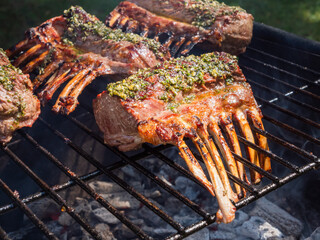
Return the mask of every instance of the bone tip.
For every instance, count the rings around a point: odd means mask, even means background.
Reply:
[[[223,222],[223,216],[221,210],[219,209],[216,214],[216,222],[219,224]]]
[[[235,207],[234,209],[228,216],[224,216],[223,219],[223,223],[227,224],[233,221],[235,217]]]
[[[223,215],[220,209],[217,211],[216,216],[216,223],[221,224],[219,223],[223,223],[227,224],[233,221],[235,217],[236,208],[234,206],[228,215],[226,216]]]
[[[57,107],[58,106],[53,106],[52,109],[53,112],[57,114],[60,112],[60,107],[59,106]]]
[[[258,178],[254,180],[253,179],[253,184],[256,185],[257,185],[262,181],[260,180],[262,179]]]
[[[242,192],[238,194],[238,199],[243,199],[241,198],[245,197],[245,193]]]
[[[271,167],[265,167],[263,168],[266,172],[271,173],[272,171]]]
[[[237,194],[235,193],[231,195],[233,195],[233,196],[231,200],[234,202],[238,202],[239,200],[239,198]]]

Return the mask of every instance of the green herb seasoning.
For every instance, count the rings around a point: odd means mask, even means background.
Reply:
[[[9,61],[4,51],[0,48],[0,58],[2,58],[2,62],[6,62],[8,63],[8,64],[0,66],[0,83],[7,92],[6,92],[4,97],[6,97],[8,103],[13,103],[17,108],[17,112],[16,110],[12,110],[2,114],[7,115],[5,114],[10,115],[15,114],[15,119],[14,123],[15,125],[19,124],[21,117],[22,119],[25,115],[26,104],[22,96],[20,96],[16,91],[12,91],[14,90],[14,80],[16,80],[17,73],[19,75],[23,75],[22,71],[19,69],[13,66]],[[12,130],[16,127],[12,126]],[[4,59],[4,58],[8,60],[6,61]]]
[[[134,44],[141,43],[145,44],[147,47],[160,57],[163,57],[163,54],[161,50],[161,44],[157,41],[153,39],[149,39],[138,35],[133,33],[123,33],[120,29],[114,30],[106,26],[103,22],[99,21],[96,17],[85,12],[80,6],[74,6],[64,12],[64,17],[66,17],[68,24],[67,28],[64,34],[63,41],[66,44],[73,46],[77,38],[81,38],[82,42],[86,40],[88,36],[94,36],[98,37],[102,39],[111,40],[117,42],[122,41],[126,41],[130,42]]]
[[[26,103],[25,102],[21,96],[19,96],[18,99],[19,100],[17,105],[18,109],[17,119],[19,120],[23,117],[25,116]]]
[[[0,66],[0,83],[3,87],[4,89],[9,91],[13,90],[14,86],[13,79],[14,81],[16,77],[14,76],[17,74],[21,75],[23,74],[21,70],[15,67],[10,63],[6,64],[8,65],[4,65]],[[7,57],[4,51],[0,48],[0,54],[2,54],[6,59]]]
[[[216,19],[216,17],[227,15],[231,15],[237,12],[245,12],[245,10],[239,7],[229,6],[223,3],[219,3],[218,1],[210,0],[193,0],[192,2],[188,0],[184,0],[184,3],[187,10],[195,14],[196,16],[192,22],[193,25],[204,28],[210,28],[214,23]]]
[[[5,52],[1,47],[0,50],[0,54],[4,56],[5,57],[7,57]]]
[[[45,73],[45,68],[50,62],[51,64],[52,57],[55,51],[56,51],[55,48],[51,48],[43,61],[40,66],[37,67],[39,75],[41,75]]]
[[[206,79],[211,79],[224,81],[225,85],[230,85],[233,81],[232,71],[237,65],[237,57],[223,53],[223,58],[221,53],[208,53],[199,57],[191,55],[191,56],[174,59],[162,63],[153,69],[144,69],[140,70],[135,74],[121,81],[109,84],[107,88],[108,91],[111,96],[117,96],[123,99],[132,99],[141,100],[147,97],[148,93],[148,88],[151,88],[154,82],[160,82],[165,90],[163,94],[159,96],[159,99],[166,102],[174,102],[176,96],[179,92],[188,93],[197,85],[203,85],[206,83]],[[183,102],[188,103],[192,101],[195,95],[189,94]]]

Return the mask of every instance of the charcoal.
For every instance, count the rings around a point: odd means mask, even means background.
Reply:
[[[100,181],[96,181],[89,183],[89,186],[95,190],[96,192],[105,194],[108,193],[122,192],[124,190],[118,185],[110,182]]]
[[[60,207],[52,199],[48,198],[45,198],[28,204],[28,206],[35,215],[40,219],[51,218],[56,215],[60,212]],[[28,219],[25,215],[24,220],[29,222],[29,217]]]
[[[124,174],[130,177],[135,179],[135,178],[139,177],[138,176],[132,167],[126,166],[127,167],[123,167],[121,170],[125,173]]]
[[[103,222],[109,224],[115,224],[119,223],[119,220],[111,213],[106,209],[104,208],[97,208],[92,211],[93,216],[100,222]]]
[[[64,212],[64,213],[61,214],[58,219],[58,223],[62,226],[70,226],[75,223],[75,221],[69,214]]]
[[[145,223],[149,226],[152,226],[154,231],[154,226],[161,227],[164,223],[159,216],[155,215],[152,211],[147,208],[147,207],[144,206],[139,209],[138,214],[140,217],[140,218],[144,219]]]
[[[218,225],[218,229],[224,231],[230,232],[234,232],[236,228],[237,227],[242,225],[245,221],[249,220],[250,216],[249,218],[248,214],[240,210],[236,212],[236,216],[235,218],[231,223],[227,224],[222,223]]]
[[[249,215],[254,216],[258,216],[264,219],[271,224],[277,228],[286,235],[289,236],[291,235],[297,238],[301,235],[302,230],[303,226],[301,222],[297,219],[292,216],[287,212],[281,208],[271,202],[265,198],[262,198],[257,201],[256,202],[254,208],[250,211]]]
[[[200,240],[198,239],[205,240],[210,240],[210,234],[208,229],[206,228],[205,228],[186,238],[186,240]]]
[[[114,240],[116,239],[113,234],[111,230],[110,231],[110,227],[106,224],[100,223],[95,226],[95,230],[97,230],[101,235],[104,240]]]
[[[164,206],[167,211],[173,214],[176,214],[180,212],[181,211],[180,207],[176,207],[181,205],[181,202],[177,199],[173,197],[169,197],[165,203],[165,206]]]
[[[145,197],[150,198],[158,198],[162,196],[161,192],[159,190],[155,190],[151,192],[146,191],[145,196]]]
[[[238,239],[235,233],[231,232],[228,232],[219,230],[217,231],[210,231],[210,240],[229,240]]]
[[[169,235],[170,235],[176,232],[176,230],[168,226],[166,227],[160,227],[156,229],[152,227],[147,226],[143,226],[142,229],[148,234],[155,237],[156,238],[160,238],[162,239]]]
[[[139,208],[140,204],[136,199],[127,193],[125,192],[117,192],[119,193],[107,194],[101,194],[102,197],[108,201],[112,205],[116,208],[119,209],[135,209]]]
[[[320,238],[320,227],[319,227],[316,229],[315,230],[310,236],[311,237],[309,237],[304,240],[319,240]]]
[[[184,226],[188,226],[194,223],[195,223],[196,219],[195,220],[194,216],[182,215],[176,215],[175,217],[174,215],[174,220],[178,222]]]
[[[270,238],[271,237],[275,237],[282,238],[283,234],[276,228],[271,225],[262,218],[260,217],[254,216],[249,219],[249,220],[245,222],[235,230],[237,234],[254,239],[255,240],[261,239],[262,240],[266,240]]]
[[[114,230],[115,237],[118,239],[135,239],[137,237],[135,233],[130,230],[129,228],[122,224],[121,224],[117,226]]]

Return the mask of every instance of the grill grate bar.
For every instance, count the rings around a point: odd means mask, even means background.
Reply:
[[[200,186],[205,189],[206,189],[203,184],[196,179],[192,174],[183,167],[176,163],[172,160],[167,157],[160,152],[154,149],[146,144],[144,144],[143,147],[148,151],[149,151],[158,158],[176,170],[181,173],[185,176],[192,180]]]
[[[257,195],[251,195],[244,199],[242,199],[238,202],[234,204],[238,208],[240,208],[252,202],[261,197],[274,190],[291,181],[295,179],[303,174],[320,167],[320,162],[315,163],[315,162],[306,165],[300,168],[298,173],[296,172],[289,174],[286,176],[280,179],[281,180],[277,183],[271,183],[258,191]]]
[[[156,176],[151,173],[141,165],[136,163],[132,161],[123,153],[114,148],[110,148],[109,146],[104,143],[103,139],[78,121],[72,117],[68,116],[64,116],[69,119],[73,119],[74,123],[78,124],[79,122],[79,127],[83,129],[86,133],[87,129],[89,134],[101,143],[106,147],[111,150],[116,154],[127,161],[127,163],[131,165],[146,176],[155,182],[160,186],[180,200],[184,202],[185,204],[196,212],[201,216],[205,218],[209,216],[208,215],[203,209],[193,202],[174,189],[172,188],[167,184]],[[165,156],[160,153],[159,153],[164,157],[159,159],[163,160]],[[180,167],[176,167],[179,168],[183,168],[177,164],[176,165]],[[149,148],[148,151],[150,150]]]
[[[268,172],[259,167],[252,163],[248,160],[238,155],[232,151],[231,152],[235,159],[236,159],[251,169],[249,170],[254,170],[261,174],[262,175],[269,179],[273,182],[279,182],[279,178]]]
[[[269,151],[267,151],[256,145],[247,140],[241,136],[238,135],[238,137],[239,141],[259,152],[269,157],[273,160],[277,161],[278,162],[284,166],[295,172],[297,172],[299,171],[299,167],[284,159],[280,157]]]
[[[11,240],[8,236],[6,232],[1,228],[1,225],[0,227],[0,239],[7,240]]]
[[[267,87],[263,85],[253,81],[249,79],[246,80],[252,85],[255,85],[260,87],[261,88],[271,92],[282,98],[284,98],[291,102],[292,102],[303,107],[308,108],[313,111],[318,112],[320,113],[320,109],[317,108],[313,106],[302,102],[291,97],[288,96],[291,95],[295,92],[292,91],[286,94],[282,94],[282,93],[273,89]],[[319,99],[320,101],[320,98]]]
[[[249,49],[254,52],[260,53],[261,54],[272,58],[276,60],[279,60],[285,63],[298,68],[302,70],[310,72],[316,75],[320,75],[320,72],[314,70],[300,65],[287,60],[276,56],[265,52],[248,46],[247,49]]]
[[[203,216],[205,212],[200,206],[189,199],[176,190],[171,187],[171,186],[149,171],[141,165],[135,162],[129,162],[130,165],[131,165],[140,172],[146,176],[158,185],[181,201],[190,208],[203,217],[205,216]],[[123,158],[125,158],[129,161],[131,161],[124,154]],[[123,153],[119,152],[118,153],[122,155],[122,154]],[[208,216],[206,213],[206,217]]]
[[[242,56],[242,57],[250,60],[257,63],[261,64],[265,67],[271,68],[275,70],[288,75],[296,79],[298,79],[318,89],[320,88],[320,85],[317,84],[307,79],[292,73],[285,70],[279,68],[270,64],[268,64],[259,60],[249,57],[245,55]],[[242,68],[242,65],[241,66]]]
[[[128,163],[131,165],[140,172],[149,178],[158,185],[181,201],[187,206],[193,210],[200,215],[200,216],[205,217],[203,213],[205,212],[199,205],[195,203],[185,196],[173,188],[168,184],[152,173],[150,172],[145,168],[141,165],[135,162],[131,162],[133,163]],[[207,217],[208,217],[207,213],[206,216]]]
[[[254,187],[248,184],[244,181],[243,181],[237,177],[236,177],[230,172],[226,169],[226,173],[227,172],[229,178],[235,183],[239,185],[247,190],[251,193],[255,194],[257,193],[257,189]]]
[[[277,182],[279,181],[277,177],[267,172],[261,168],[255,165],[248,160],[238,155],[231,151],[231,152],[234,156],[236,161],[239,161],[247,166],[250,170],[254,170],[257,169],[257,173],[258,172],[263,175],[270,179],[270,177],[273,182]],[[257,190],[251,186],[246,183],[246,182],[241,180],[233,175],[226,169],[226,171],[231,180],[232,180],[237,183],[239,183],[242,187],[246,188],[248,187],[250,192],[251,192],[255,193]],[[195,156],[197,160],[203,163],[204,163],[201,156],[197,153],[193,151],[192,152],[194,156]]]
[[[285,47],[286,49],[290,49],[290,50],[299,52],[303,54],[304,55],[310,55],[315,57],[319,57],[320,55],[316,53],[297,48],[297,47],[288,46],[287,44],[280,43],[273,41],[267,40],[258,36],[254,36],[254,40],[255,39],[262,42],[273,45],[279,47]]]
[[[70,178],[75,182],[92,197],[104,207],[114,215],[122,222],[124,223],[130,228],[135,231],[139,228],[138,227],[132,224],[133,223],[129,220],[121,213],[115,208],[112,205],[96,192],[86,183],[78,177],[78,176],[65,166],[55,157],[47,150],[34,140],[31,136],[24,132],[21,132],[22,135],[44,154],[63,172]],[[146,237],[144,235],[140,235],[140,237]]]
[[[307,134],[295,128],[290,126],[290,125],[283,123],[267,115],[264,115],[264,119],[282,128],[286,129],[291,132],[296,134],[297,135],[301,136],[314,143],[318,145],[320,145],[320,140],[315,138],[314,137]]]
[[[317,157],[314,155],[296,146],[295,145],[285,141],[265,131],[259,129],[252,125],[253,130],[258,133],[268,138],[269,139],[273,140],[273,141],[278,143],[287,148],[296,152],[301,155],[305,156],[307,158],[312,160],[313,161],[317,161]]]
[[[96,230],[95,230],[85,222],[83,218],[75,212],[73,208],[68,206],[65,200],[52,189],[42,180],[18,157],[8,148],[2,148],[9,157],[28,174],[56,203],[61,206],[61,210],[65,211],[73,218],[89,233],[95,238],[97,239],[101,239],[101,237]]]
[[[293,112],[279,106],[263,99],[255,95],[254,96],[258,101],[262,102],[267,105],[271,106],[271,107],[276,109],[291,116],[304,122],[317,128],[320,128],[320,124],[317,123],[307,118],[301,117],[301,116],[294,113]]]
[[[317,95],[308,91],[304,90],[305,89],[310,87],[307,85],[305,85],[301,87],[297,87],[286,82],[270,76],[266,74],[251,68],[243,65],[241,65],[242,70],[243,69],[247,69],[247,70],[255,73],[255,74],[263,76],[263,77],[279,83],[286,86],[287,87],[294,90],[296,92],[298,92],[307,96],[309,96],[316,99],[320,100],[320,97]],[[290,92],[285,95],[291,95],[294,93]]]
[[[197,223],[191,225],[185,228],[185,235],[178,234],[174,234],[164,239],[167,240],[175,240],[182,239],[186,237],[191,235],[191,234],[195,233],[204,228],[208,226],[216,221],[216,217],[215,216],[211,216],[213,217],[207,220],[204,220],[200,221]]]
[[[18,193],[17,194],[12,191],[7,185],[7,184],[2,181],[2,179],[0,179],[0,186],[4,191],[20,208],[28,217],[35,225],[37,227],[43,232],[48,239],[57,240],[59,239],[47,228],[47,227],[32,211],[28,208],[26,204],[22,202],[19,198]],[[1,229],[4,233],[6,235],[4,231]],[[2,234],[1,232],[0,237]]]
[[[81,148],[77,146],[59,131],[53,128],[50,124],[43,120],[44,119],[39,118],[47,127],[59,137],[66,142],[66,144],[76,151],[78,153],[92,164],[109,177],[118,184],[130,194],[136,198],[137,200],[141,202],[160,217],[178,231],[182,231],[183,227],[179,223],[175,222],[172,218],[151,202],[144,196],[135,190],[125,182],[110,171],[104,168],[104,166]],[[132,230],[139,235],[142,239],[149,239],[149,236],[143,232],[140,228],[131,222],[130,220],[123,216],[122,215],[120,220],[124,223]],[[106,208],[119,219],[120,214],[116,209]]]
[[[24,203],[29,203],[42,198],[46,197],[48,195],[45,191],[41,191],[34,194],[28,196],[20,200]],[[59,192],[73,186],[75,186],[75,181],[71,180],[70,180],[65,183],[58,185],[53,186],[51,187],[54,191]],[[87,181],[97,176],[101,175],[100,171],[95,171],[80,177],[81,180],[86,181]],[[14,203],[13,203],[2,206],[0,209],[0,214],[2,214],[14,209],[17,207]]]
[[[34,194],[28,196],[22,199],[22,202],[27,203],[40,199],[48,195],[45,191],[41,191]],[[76,185],[76,183],[72,180],[70,180],[66,182],[65,183],[53,186],[52,187],[53,191],[59,192],[68,188]],[[86,181],[90,180],[102,174],[102,172],[98,170],[92,172],[85,175],[79,177],[81,180]],[[122,167],[126,165],[128,165],[123,161],[119,161],[105,168],[111,171]],[[1,207],[0,208],[0,214],[2,214],[7,212],[16,208],[16,206],[13,202],[12,204],[8,204]],[[150,155],[150,153],[144,152],[135,155],[131,157],[131,161],[136,161]],[[159,151],[163,150],[167,146],[162,145],[155,148]],[[22,130],[18,130],[18,132],[20,131]]]

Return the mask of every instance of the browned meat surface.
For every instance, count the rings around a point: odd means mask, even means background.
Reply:
[[[38,117],[40,113],[40,101],[32,94],[32,85],[28,75],[24,75],[20,70],[12,66],[4,51],[0,48],[0,142],[5,143],[11,140],[14,131],[23,127],[31,127],[34,122]]]
[[[107,27],[94,16],[87,13],[80,7],[72,7],[65,11],[63,15],[48,20],[36,28],[32,28],[26,32],[24,40],[7,50],[8,56],[12,59],[15,66],[20,67],[24,73],[28,73],[32,72],[37,75],[34,81],[34,85],[40,99],[44,103],[51,99],[56,90],[65,82],[69,81],[59,96],[53,108],[54,111],[68,114],[74,110],[78,103],[77,99],[82,90],[98,76],[110,74],[130,74],[140,68],[153,67],[168,56],[161,44],[154,40],[141,37],[135,34],[126,34],[118,30],[113,30]]]
[[[122,152],[138,148],[145,142],[153,144],[172,144],[178,147],[181,155],[192,172],[218,200],[221,211],[217,216],[220,221],[229,222],[234,218],[234,206],[229,200],[237,201],[237,197],[234,193],[225,171],[225,165],[233,175],[248,182],[244,167],[241,163],[234,160],[231,150],[241,156],[241,151],[233,122],[237,123],[242,134],[248,141],[255,142],[251,129],[247,120],[248,117],[256,127],[263,129],[261,118],[262,116],[254,98],[250,87],[238,66],[236,58],[225,53],[215,53],[205,54],[199,57],[191,56],[167,61],[153,69],[140,70],[137,74],[131,76],[122,81],[109,84],[106,92],[100,93],[93,103],[94,112],[97,123],[104,135],[105,142],[110,145],[118,147]],[[208,181],[201,167],[184,141],[184,138],[190,138],[196,146],[204,161],[212,182]],[[247,148],[248,156],[251,162],[268,170],[270,165],[268,158],[262,156],[260,160],[255,149]],[[265,149],[269,149],[265,137],[257,135],[258,145]],[[258,183],[261,177],[257,172],[250,172],[252,182]],[[246,193],[238,184],[233,187],[240,198]],[[222,134],[222,129],[227,137],[228,145]]]
[[[196,43],[202,43],[198,45],[210,50],[224,51],[236,55],[244,52],[252,37],[253,21],[252,15],[247,13],[242,9],[238,7],[231,7],[213,0],[202,0],[198,1],[188,0],[171,0],[167,1],[155,0],[129,0],[119,4],[117,8],[113,10],[107,18],[106,23],[110,27],[123,29],[125,31],[141,32],[145,36],[158,38],[162,33],[166,33],[168,36],[165,46],[173,48],[172,53],[178,52],[185,55]]]

